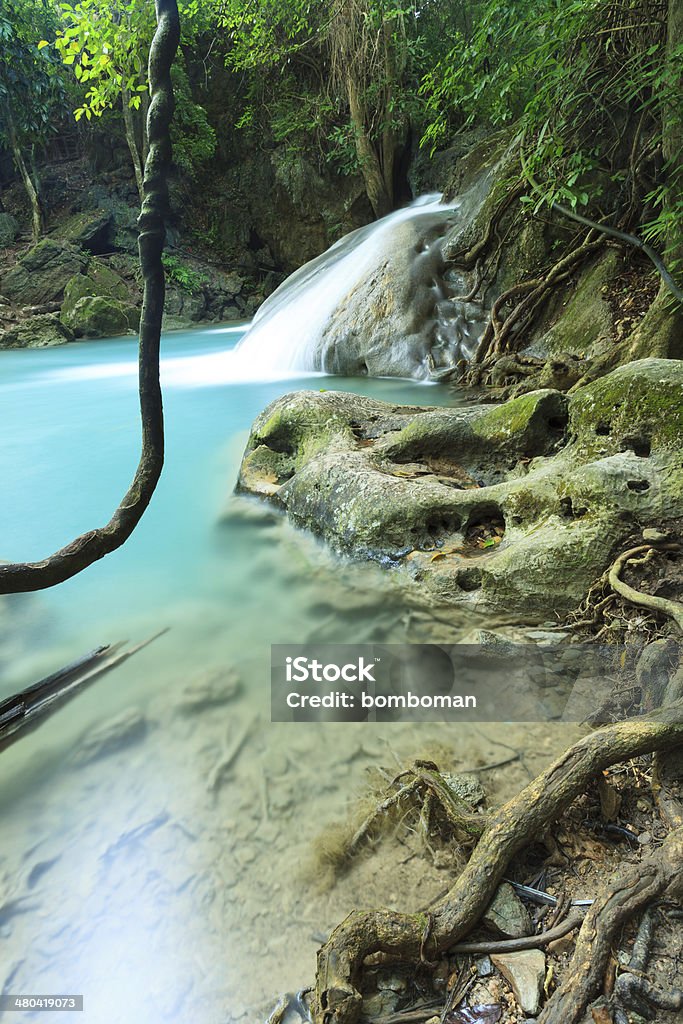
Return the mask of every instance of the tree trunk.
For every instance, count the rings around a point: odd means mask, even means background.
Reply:
[[[162,257],[165,235],[165,221],[168,211],[168,175],[171,159],[170,126],[174,105],[170,71],[178,46],[180,31],[177,0],[156,0],[157,28],[150,50],[149,67],[151,97],[149,125],[150,151],[145,170],[145,192],[140,216],[138,245],[144,287],[139,346],[139,390],[142,436],[142,450],[134,479],[108,523],[81,535],[40,562],[0,564],[0,594],[30,592],[56,585],[72,577],[122,545],[136,528],[155,491],[164,464],[164,427],[162,397],[159,378],[159,353],[165,290],[165,281]]]
[[[11,108],[7,100],[3,105],[3,113],[6,121],[9,141],[14,161],[29,199],[32,217],[32,236],[34,244],[40,239],[44,225],[44,218],[38,189],[29,172],[21,149]]]
[[[360,97],[358,87],[351,74],[347,72],[346,83],[350,114],[357,154],[367,194],[375,216],[379,218],[392,211],[393,205],[392,191],[388,188],[378,154],[368,134],[364,106]]]
[[[143,182],[144,178],[143,165],[137,141],[133,111],[129,104],[130,94],[127,89],[123,89],[122,94],[122,102],[123,116],[126,139],[130,152],[134,170],[136,182],[141,201],[144,199],[144,187]]]
[[[662,120],[662,148],[670,196],[673,200],[683,197],[683,105],[680,98],[683,93],[683,78],[669,93],[663,105]],[[666,49],[667,63],[671,70],[675,65],[675,52],[683,46],[683,5],[680,0],[669,0]],[[675,266],[683,261],[683,225],[679,223],[672,230],[668,239],[668,253],[671,263]]]
[[[148,123],[149,103],[149,91],[146,91],[141,94],[141,126],[142,148],[142,156],[143,166],[146,161],[149,151]]]

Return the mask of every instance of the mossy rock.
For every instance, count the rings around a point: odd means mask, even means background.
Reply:
[[[577,391],[571,398],[549,390],[529,394],[495,407],[435,408],[400,407],[349,394],[300,392],[278,398],[256,421],[244,456],[239,485],[242,490],[267,498],[286,510],[293,522],[322,536],[336,549],[402,570],[406,583],[428,598],[482,610],[517,614],[538,621],[576,606],[619,548],[640,527],[683,516],[683,363],[651,359],[634,362]]]
[[[88,261],[86,254],[78,247],[69,243],[63,243],[51,238],[45,238],[22,257],[15,268],[2,278],[1,292],[20,306],[39,305],[61,300],[67,283],[73,276],[84,271]]]
[[[54,236],[79,246],[94,254],[107,252],[111,248],[113,231],[113,214],[109,211],[102,209],[82,211],[74,214],[61,223],[53,232]]]
[[[84,297],[93,296],[99,296],[124,302],[128,300],[129,295],[127,285],[118,274],[105,265],[92,261],[88,268],[88,273],[74,275],[66,284],[61,312],[62,318],[65,323],[70,323],[77,302]]]
[[[42,314],[29,317],[4,331],[0,331],[0,348],[40,348],[57,346],[72,341],[74,337],[73,332],[61,322],[58,316],[54,314]]]
[[[119,336],[127,333],[137,327],[138,317],[136,309],[131,304],[120,302],[119,300],[97,295],[86,295],[76,300],[68,316],[62,315],[63,322],[74,331],[77,337],[96,338]]]
[[[576,446],[583,454],[610,455],[622,450],[632,450],[645,456],[655,449],[680,449],[683,443],[683,365],[682,361],[650,358],[631,362],[577,391],[570,404],[570,431]]]
[[[606,295],[611,283],[619,272],[620,258],[612,250],[592,263],[581,274],[575,288],[559,292],[559,301],[554,304],[552,324],[536,332],[537,336],[530,349],[535,354],[541,353],[545,355],[570,354],[582,357],[600,356],[614,345],[614,324],[613,315]]]
[[[13,243],[19,232],[19,226],[15,217],[8,213],[0,212],[0,249],[8,247]]]

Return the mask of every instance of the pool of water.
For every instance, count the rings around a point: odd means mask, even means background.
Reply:
[[[171,334],[163,340],[163,369],[168,455],[161,484],[140,525],[126,546],[51,592],[5,598],[0,606],[0,695],[9,694],[103,643],[127,640],[134,644],[164,629],[166,634],[98,682],[32,734],[2,753],[0,785],[0,993],[82,993],[86,1011],[61,1017],[84,1024],[258,1021],[281,991],[311,983],[320,938],[357,902],[367,902],[366,884],[377,901],[402,907],[414,883],[420,906],[444,881],[418,874],[399,890],[392,876],[354,876],[324,893],[308,864],[313,840],[325,823],[344,816],[369,767],[402,760],[447,741],[452,766],[500,757],[500,743],[527,743],[530,733],[439,726],[306,724],[276,725],[269,723],[269,659],[271,643],[421,640],[434,628],[431,616],[411,604],[400,582],[375,566],[339,560],[267,507],[232,493],[250,423],[266,404],[290,389],[333,387],[412,404],[454,404],[448,389],[396,380],[308,377],[231,382],[230,350],[242,333],[234,327]],[[84,530],[106,523],[135,470],[139,442],[135,342],[128,338],[0,354],[1,466],[0,558],[37,560]],[[439,627],[453,641],[470,623],[444,611]],[[196,694],[209,678],[226,699],[199,703]],[[536,727],[536,757],[547,757],[551,743],[547,727]],[[93,732],[104,727],[123,737],[93,748]],[[518,781],[514,767],[501,782],[501,791]],[[43,1019],[29,1013],[11,1013],[10,1021]],[[228,700],[232,680],[239,680],[240,692]]]

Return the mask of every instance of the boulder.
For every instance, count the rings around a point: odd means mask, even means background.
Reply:
[[[77,337],[96,338],[119,336],[137,328],[139,316],[134,306],[116,299],[98,295],[86,295],[76,300],[68,314],[62,313],[62,321]]]
[[[74,336],[72,331],[62,323],[57,315],[53,314],[33,315],[13,324],[5,330],[0,332],[0,348],[39,348],[57,346],[73,340]]]
[[[86,274],[77,274],[70,278],[65,287],[61,311],[63,321],[70,324],[75,330],[76,325],[72,323],[75,308],[78,301],[83,298],[88,297],[100,296],[127,303],[129,296],[128,287],[124,281],[119,275],[104,264],[92,261]]]
[[[75,245],[59,242],[51,238],[45,238],[29,251],[19,262],[16,267],[2,278],[1,287],[2,293],[19,306],[39,305],[45,303],[61,300],[67,283],[74,275],[84,271],[87,264],[87,256]]]
[[[114,221],[113,212],[103,209],[82,211],[74,214],[61,224],[53,234],[63,240],[81,247],[94,255],[110,251],[113,243]]]
[[[19,232],[19,226],[15,216],[4,212],[0,214],[0,249],[6,248],[13,243]]]
[[[683,516],[683,468],[679,454],[683,439],[683,363],[649,358],[629,364],[568,396],[551,390],[533,392],[495,407],[433,408],[395,406],[364,397],[335,392],[301,392],[283,396],[268,407],[254,423],[240,471],[238,489],[268,498],[287,511],[293,522],[319,534],[337,549],[401,570],[423,597],[483,610],[514,612],[543,620],[574,608],[636,528]]]

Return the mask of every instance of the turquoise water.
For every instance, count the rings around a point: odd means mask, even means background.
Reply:
[[[276,726],[267,722],[270,643],[419,639],[420,611],[409,611],[401,585],[377,567],[341,562],[265,506],[231,495],[250,422],[267,403],[292,388],[342,388],[397,402],[450,405],[454,397],[445,389],[402,381],[310,377],[230,383],[230,349],[241,335],[233,328],[170,334],[162,344],[168,455],[160,487],[138,530],[123,548],[54,591],[13,597],[0,604],[0,693],[8,694],[105,642],[139,641],[168,626],[167,633],[1,755],[0,804],[0,992],[83,993],[86,1012],[59,1017],[82,1024],[188,1022],[207,1024],[260,1020],[280,991],[311,983],[319,936],[365,895],[341,885],[331,897],[316,896],[299,876],[317,829],[344,812],[368,766],[414,752],[414,730],[324,723]],[[10,560],[38,559],[84,530],[107,521],[135,470],[139,444],[134,340],[121,338],[44,350],[0,353],[2,501],[0,505],[0,557]],[[237,672],[243,689],[236,699],[189,716],[182,708],[183,693],[208,671],[220,675]],[[89,760],[85,742],[102,723],[121,716],[134,723],[126,743]],[[376,900],[401,903],[389,874],[371,882]],[[458,763],[466,762],[481,742],[463,727],[458,736]],[[245,731],[239,754],[214,786],[215,766]],[[45,1018],[12,1012],[12,1022]],[[430,883],[419,875],[421,904]]]
[[[227,383],[231,367],[225,353],[242,335],[237,328],[172,333],[164,339],[162,372],[168,450],[163,477],[150,508],[127,545],[59,588],[14,603],[33,607],[46,665],[51,664],[47,651],[52,642],[64,659],[127,633],[139,635],[141,622],[165,625],[206,602],[214,603],[234,631],[251,633],[254,617],[269,626],[263,644],[297,640],[291,613],[298,584],[286,573],[287,608],[276,583],[254,570],[262,558],[263,522],[250,523],[248,516],[235,514],[230,522],[219,523],[229,504],[249,425],[264,406],[288,390],[325,387],[353,390],[391,401],[427,404],[452,404],[453,396],[445,389],[395,380],[325,378],[313,375],[299,379]],[[137,464],[139,440],[135,341],[121,338],[44,350],[0,353],[0,405],[3,425],[0,448],[4,495],[0,507],[0,557],[9,560],[38,560],[83,531],[106,522],[127,487]],[[9,692],[29,676],[17,663],[2,675],[2,691]]]

